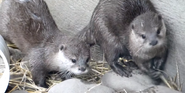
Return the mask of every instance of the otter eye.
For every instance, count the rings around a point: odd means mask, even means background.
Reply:
[[[60,50],[63,50],[64,48],[63,44],[60,48]]]
[[[75,59],[71,59],[72,62],[75,63],[76,63],[76,60]]]
[[[158,36],[160,33],[160,29],[158,29],[157,32]]]
[[[141,36],[144,40],[146,37],[143,33]]]
[[[86,61],[87,62],[91,59],[88,57]]]

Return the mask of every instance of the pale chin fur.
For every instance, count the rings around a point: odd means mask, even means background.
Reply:
[[[159,52],[158,49],[165,46],[166,42],[166,29],[164,25],[161,31],[161,34],[159,35],[161,35],[163,39],[159,40],[158,39],[158,44],[154,46],[149,45],[149,42],[148,41],[144,41],[144,39],[141,39],[143,38],[135,34],[134,30],[132,30],[130,35],[132,39],[129,40],[130,43],[129,44],[130,50],[134,56],[136,56],[140,57],[144,59],[149,59],[153,57]]]
[[[84,71],[80,71],[77,65],[70,60],[70,59],[66,57],[63,51],[59,50],[59,52],[54,55],[53,62],[52,64],[54,64],[50,67],[52,67],[52,70],[61,71],[61,72],[66,71],[68,71],[73,74],[78,75],[84,74],[88,72],[88,68]]]

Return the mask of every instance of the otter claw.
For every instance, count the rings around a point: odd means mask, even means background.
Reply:
[[[124,67],[118,64],[113,65],[115,66],[111,66],[111,67],[115,73],[116,73],[123,77],[123,76],[127,77],[131,77],[132,76],[131,73],[132,72],[128,67]]]
[[[152,77],[154,79],[159,79],[160,78],[161,72],[160,71],[150,70],[149,73],[150,77]]]

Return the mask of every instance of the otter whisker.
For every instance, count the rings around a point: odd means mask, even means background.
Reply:
[[[73,73],[66,69],[67,70],[63,70],[57,73],[62,79],[65,78],[63,79],[68,79],[72,77],[74,74],[75,73]]]
[[[135,52],[136,54],[141,50],[143,45],[139,46],[139,49]]]

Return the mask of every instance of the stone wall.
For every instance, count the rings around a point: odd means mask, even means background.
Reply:
[[[92,12],[97,4],[99,0],[44,0],[46,1],[48,5],[50,10],[51,10],[52,15],[58,26],[61,31],[66,33],[73,34],[81,30],[89,22]]]

